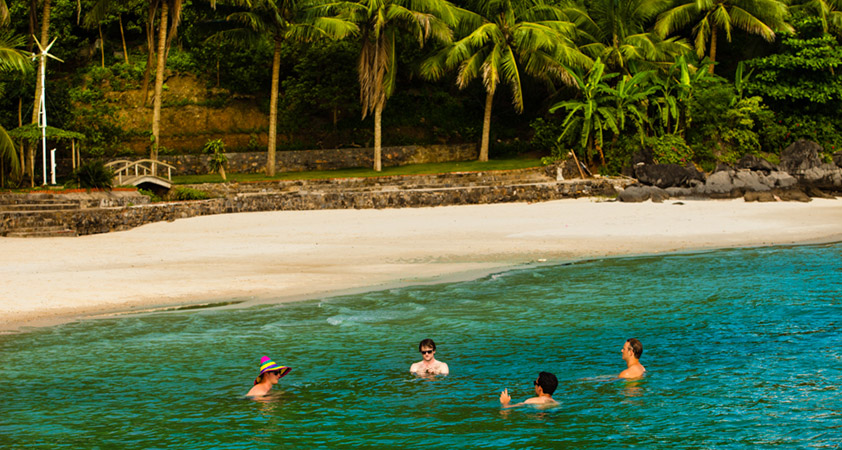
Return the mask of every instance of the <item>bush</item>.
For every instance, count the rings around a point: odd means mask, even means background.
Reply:
[[[170,191],[169,195],[170,199],[177,201],[198,200],[202,200],[210,198],[210,195],[206,192],[200,190],[184,187],[177,187]]]
[[[163,199],[158,195],[154,192],[150,190],[141,189],[137,189],[139,193],[150,198],[150,201],[155,202],[161,202]]]
[[[114,175],[112,170],[105,166],[101,160],[97,160],[88,162],[79,166],[73,173],[73,177],[80,187],[87,189],[99,188],[106,189],[111,189]]]
[[[674,164],[685,165],[693,159],[694,155],[693,150],[688,146],[683,137],[673,134],[666,134],[659,137],[651,137],[644,139],[645,146],[652,149],[656,164]]]

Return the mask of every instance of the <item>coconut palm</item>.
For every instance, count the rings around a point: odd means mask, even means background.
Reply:
[[[512,102],[517,112],[523,112],[523,101],[521,79],[524,74],[544,79],[572,83],[573,79],[566,66],[587,67],[592,61],[580,52],[574,43],[577,31],[576,26],[562,9],[545,5],[538,1],[480,0],[475,5],[476,14],[467,16],[463,22],[467,35],[422,64],[422,74],[433,79],[441,77],[447,69],[458,67],[456,83],[460,89],[467,87],[472,80],[480,78],[485,88],[486,96],[479,161],[487,161],[488,157],[492,104],[499,83],[507,84],[512,92]]]
[[[0,31],[0,72],[25,72],[30,70],[28,56],[26,52],[19,50],[24,44],[24,39],[18,36],[14,36],[10,31]],[[12,173],[19,173],[21,170],[20,161],[15,150],[14,144],[7,132],[1,125],[0,128],[0,159],[9,163]],[[0,3],[0,22],[4,22],[8,20],[5,3]],[[0,96],[4,95],[0,84]]]
[[[113,14],[116,13],[119,26],[125,63],[130,64],[127,48],[122,18],[122,14],[127,8],[126,2],[119,3],[113,0],[97,0],[93,6],[86,14],[83,23],[86,28],[92,28],[97,27],[100,35],[100,46],[102,61],[102,65],[104,68],[104,40],[102,34],[102,26],[103,22],[110,22],[114,20]]]
[[[394,92],[396,85],[397,64],[396,49],[396,38],[400,32],[408,32],[421,45],[431,38],[441,42],[448,43],[452,41],[452,27],[457,23],[460,10],[445,0],[357,0],[335,3],[328,3],[324,8],[341,12],[342,16],[359,26],[359,37],[361,41],[361,48],[358,69],[363,119],[369,114],[373,114],[374,124],[374,171],[381,171],[382,132],[381,127],[382,112],[388,99]]]
[[[604,144],[604,134],[606,130],[619,133],[618,124],[619,120],[617,112],[613,105],[615,101],[611,87],[606,81],[617,76],[617,73],[605,73],[605,66],[598,57],[585,77],[573,72],[571,73],[582,96],[557,103],[550,108],[551,113],[561,109],[566,110],[567,114],[562,124],[563,130],[559,140],[578,133],[579,137],[579,145],[584,151],[585,161],[589,160],[594,147],[598,151],[603,165],[606,163],[602,149]]]
[[[172,39],[176,32],[181,16],[183,0],[150,0],[151,4],[150,8],[154,10],[153,6],[160,7],[160,13],[157,48],[157,61],[154,93],[152,127],[152,147],[150,151],[150,159],[157,160],[160,141],[160,126],[164,75],[167,52]],[[153,175],[156,166],[153,164]]]
[[[613,70],[620,70],[629,75],[638,71],[635,66],[651,67],[656,66],[664,67],[670,64],[676,56],[693,50],[683,39],[677,38],[663,39],[650,30],[657,16],[670,6],[671,0],[593,0],[587,3],[587,12],[589,20],[582,23],[582,28],[595,42],[581,46],[583,50],[600,59]]]
[[[681,4],[659,15],[654,30],[663,37],[692,24],[697,56],[701,59],[707,51],[712,64],[716,61],[718,31],[724,31],[727,41],[731,41],[732,28],[736,28],[752,34],[758,35],[770,42],[775,41],[775,30],[794,31],[792,27],[785,21],[788,11],[786,4],[777,0],[682,0]],[[709,68],[710,73],[714,73],[714,63]]]
[[[357,25],[342,18],[325,16],[330,11],[323,8],[316,9],[314,1],[288,0],[238,0],[234,3],[248,10],[230,14],[226,20],[239,24],[240,27],[219,32],[211,40],[223,41],[240,45],[253,45],[268,37],[273,43],[272,81],[270,93],[270,111],[268,141],[268,152],[266,172],[269,176],[275,176],[276,164],[277,123],[281,51],[283,42],[288,41],[307,42],[322,38],[341,39],[357,31]]]

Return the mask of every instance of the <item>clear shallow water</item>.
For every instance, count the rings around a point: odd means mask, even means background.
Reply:
[[[842,433],[842,244],[805,247],[729,250],[698,254],[612,259],[509,272],[469,282],[407,288],[295,304],[234,310],[196,311],[89,321],[0,337],[0,448],[252,448],[281,445],[303,448],[415,448],[437,446],[456,448],[839,448]],[[542,369],[559,376],[558,408],[500,410],[498,395],[506,387],[517,402],[533,394],[532,381]],[[264,402],[244,399],[263,353],[294,369]],[[450,365],[452,375],[427,381],[408,375],[409,364],[420,359],[416,343],[427,336],[437,340],[437,357]],[[626,337],[641,338],[648,375],[638,383],[611,380],[624,366],[619,351]]]

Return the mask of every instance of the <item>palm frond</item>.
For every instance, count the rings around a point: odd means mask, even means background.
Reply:
[[[775,41],[775,32],[771,27],[753,15],[741,8],[735,6],[731,8],[730,17],[734,26],[751,34],[759,35],[769,42]]]

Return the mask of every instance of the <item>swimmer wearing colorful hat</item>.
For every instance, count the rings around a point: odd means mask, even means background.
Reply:
[[[267,395],[274,385],[292,369],[290,367],[278,365],[267,356],[261,357],[261,364],[259,373],[254,382],[254,386],[248,392],[247,396],[262,396]]]

